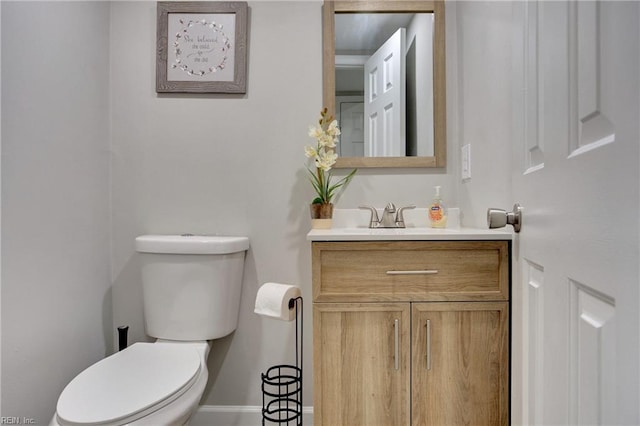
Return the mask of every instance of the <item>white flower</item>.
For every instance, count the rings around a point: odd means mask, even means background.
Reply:
[[[321,147],[332,148],[336,147],[335,140],[332,136],[331,136],[325,133],[318,138],[318,142]]]
[[[312,147],[307,145],[304,149],[305,149],[305,156],[308,158],[312,158],[316,156],[318,154],[315,148]]]
[[[316,167],[321,169],[326,172],[330,170],[335,163],[338,157],[336,153],[332,152],[322,152],[317,156],[315,161]]]
[[[330,124],[327,130],[327,133],[333,137],[335,138],[337,136],[341,134],[341,132],[338,126],[338,124],[337,120],[333,120]]]
[[[324,132],[322,128],[319,124],[314,126],[310,126],[309,129],[308,135],[313,138],[318,139],[324,134]]]

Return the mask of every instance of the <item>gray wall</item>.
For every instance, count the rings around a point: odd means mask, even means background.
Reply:
[[[2,415],[31,417],[39,424],[46,424],[53,414],[57,397],[70,378],[110,351],[112,316],[109,269],[109,93],[108,89],[109,7],[108,3],[39,3],[2,1],[2,10],[2,272]]]
[[[2,3],[2,37],[2,415],[34,416],[43,423],[53,412],[57,396],[66,382],[88,365],[114,350],[112,341],[115,325],[129,324],[132,341],[148,340],[144,333],[138,264],[133,238],[144,233],[210,233],[246,235],[252,240],[246,263],[239,328],[233,335],[215,342],[209,361],[210,381],[202,402],[209,405],[261,405],[259,373],[274,363],[292,362],[293,325],[265,319],[252,314],[256,291],[264,281],[281,281],[300,285],[307,300],[305,332],[305,405],[311,404],[311,277],[308,204],[314,195],[305,175],[303,147],[310,142],[306,131],[321,109],[321,1],[250,2],[248,91],[246,95],[156,95],[155,90],[155,2]],[[496,168],[491,156],[507,143],[505,134],[486,134],[470,108],[487,109],[472,69],[457,66],[484,42],[494,42],[493,38],[456,37],[456,25],[473,17],[463,12],[474,5],[447,3],[448,167],[440,170],[410,169],[360,170],[336,206],[350,209],[364,203],[379,206],[389,203],[429,205],[435,185],[441,185],[448,205],[469,208],[468,225],[484,226],[479,219],[488,205],[484,195],[504,206],[508,166]],[[484,168],[475,161],[473,182],[458,184],[459,134],[473,135],[474,151],[495,166]],[[469,31],[484,31],[480,19]],[[475,59],[468,66],[490,67]],[[55,15],[57,25],[44,26]]]
[[[447,55],[451,57],[455,48],[456,66],[447,68],[448,82],[453,84],[448,86],[447,102],[455,101],[454,111],[448,114],[449,126],[454,119],[456,135],[450,135],[457,145],[448,152],[455,162],[460,162],[460,148],[466,144],[471,144],[472,176],[470,180],[461,181],[458,173],[458,200],[465,226],[486,228],[486,211],[488,207],[511,208],[516,200],[512,198],[511,178],[512,140],[512,59],[513,53],[512,4],[508,2],[495,2],[457,1],[447,5],[448,18],[455,22],[456,32],[447,34]]]
[[[2,327],[1,314],[1,299],[2,266],[2,262],[0,260],[0,384],[2,384],[2,346],[1,331]],[[0,119],[0,189],[2,184],[1,161],[2,153],[2,124]],[[1,240],[2,208],[2,198],[0,195],[0,259],[2,259],[2,250],[1,252],[2,245]],[[2,43],[2,33],[1,29],[2,27],[1,23],[2,21],[2,9],[0,6],[0,47]],[[0,414],[2,413],[2,386],[0,385]],[[1,86],[2,88],[1,67],[0,67],[0,93],[2,93]],[[1,102],[0,100],[0,116],[1,118]]]
[[[307,301],[305,347],[305,404],[311,404],[311,281],[310,244],[304,239],[311,225],[307,207],[314,195],[305,175],[303,146],[312,142],[307,135],[308,126],[316,120],[321,106],[321,2],[259,2],[250,2],[250,27],[248,87],[247,96],[201,95],[156,95],[154,89],[155,3],[112,3],[111,61],[112,125],[113,236],[114,316],[116,324],[130,324],[134,338],[144,340],[140,285],[133,238],[143,233],[214,233],[248,235],[251,241],[244,278],[239,327],[232,336],[215,342],[209,361],[210,382],[202,403],[210,405],[261,405],[260,373],[273,364],[293,361],[293,325],[258,317],[252,312],[258,286],[267,281],[279,281],[301,285]],[[363,203],[384,206],[389,200],[401,205],[416,203],[425,206],[432,199],[432,185],[442,185],[447,199],[455,197],[455,179],[445,170],[364,170],[360,170],[337,206],[351,209]]]

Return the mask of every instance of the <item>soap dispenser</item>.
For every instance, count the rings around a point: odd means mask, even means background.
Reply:
[[[435,194],[432,203],[429,207],[428,213],[430,222],[432,228],[446,228],[447,222],[447,210],[441,198],[440,191],[441,186],[435,186]]]

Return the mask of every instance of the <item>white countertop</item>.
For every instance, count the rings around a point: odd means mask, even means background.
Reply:
[[[448,228],[441,229],[433,228],[428,226],[426,209],[417,209],[405,211],[406,228],[382,228],[372,229],[368,228],[369,212],[364,210],[354,209],[335,209],[332,229],[312,229],[307,235],[307,241],[400,241],[404,240],[423,241],[464,240],[513,240],[513,233],[505,228],[497,230],[458,227],[459,221],[457,209],[450,209]]]
[[[426,241],[459,240],[511,240],[513,236],[510,232],[494,230],[469,228],[447,229],[421,228],[387,229],[371,229],[365,227],[361,228],[343,228],[321,229],[312,229],[307,235],[307,240],[312,241],[380,241],[403,240]]]

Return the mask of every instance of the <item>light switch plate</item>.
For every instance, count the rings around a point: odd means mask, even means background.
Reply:
[[[466,180],[471,179],[471,149],[470,144],[467,144],[461,147],[461,179]]]

